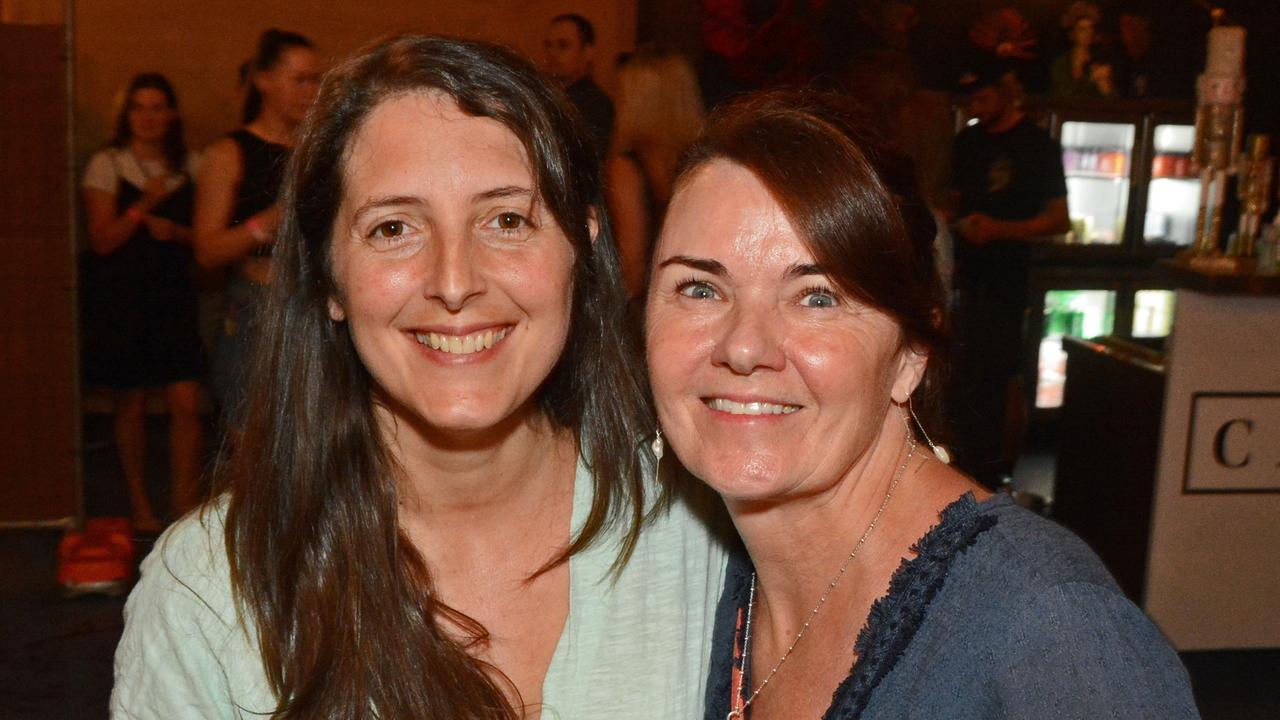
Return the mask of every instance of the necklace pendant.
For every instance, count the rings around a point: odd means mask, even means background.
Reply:
[[[733,709],[726,715],[726,720],[742,720],[743,717],[743,713],[741,709]]]

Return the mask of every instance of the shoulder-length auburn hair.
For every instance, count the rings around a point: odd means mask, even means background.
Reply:
[[[280,239],[274,255],[274,274],[255,349],[247,421],[218,477],[228,495],[226,543],[238,603],[255,625],[267,677],[280,702],[278,718],[491,718],[517,715],[503,688],[512,689],[502,673],[466,652],[487,637],[483,626],[441,603],[432,590],[430,571],[398,525],[397,500],[399,471],[376,426],[372,379],[354,349],[347,326],[330,320],[326,302],[336,291],[329,251],[351,141],[373,109],[389,98],[412,92],[443,92],[468,113],[500,121],[523,143],[542,199],[575,248],[570,328],[565,350],[534,399],[554,426],[576,430],[580,452],[594,476],[594,501],[584,526],[555,562],[562,562],[617,525],[625,529],[617,568],[633,551],[646,506],[637,445],[654,423],[637,360],[623,329],[624,308],[618,262],[604,213],[596,210],[600,233],[593,243],[587,220],[600,203],[596,158],[566,99],[525,61],[496,45],[407,35],[371,45],[332,71],[323,81],[318,100],[302,126],[285,185]]]
[[[720,158],[750,169],[778,202],[798,234],[832,282],[851,297],[888,315],[899,325],[907,344],[928,354],[928,368],[913,396],[913,406],[925,422],[939,417],[944,359],[948,342],[944,293],[934,254],[935,220],[918,190],[910,162],[873,133],[869,111],[834,93],[791,89],[747,95],[712,114],[704,132],[682,160],[676,191],[699,167]]]

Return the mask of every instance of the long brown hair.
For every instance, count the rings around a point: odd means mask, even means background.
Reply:
[[[466,113],[498,120],[520,138],[534,171],[538,192],[575,249],[569,338],[562,355],[535,398],[554,426],[576,430],[580,452],[594,477],[594,501],[585,525],[556,562],[562,562],[617,525],[625,530],[619,564],[633,551],[646,506],[637,445],[654,424],[637,361],[624,332],[619,266],[605,214],[599,213],[599,237],[593,243],[588,223],[592,207],[600,207],[599,173],[593,151],[565,98],[524,61],[505,49],[483,43],[407,35],[372,45],[333,70],[324,80],[318,99],[303,125],[285,185],[280,239],[274,255],[274,276],[256,345],[247,422],[218,478],[229,496],[225,539],[238,603],[257,628],[264,668],[280,703],[276,718],[495,718],[519,715],[503,692],[505,677],[466,651],[486,637],[483,626],[442,604],[433,593],[429,569],[397,524],[397,468],[375,425],[371,378],[356,353],[346,326],[329,319],[326,303],[335,291],[329,252],[334,219],[342,197],[345,157],[351,139],[377,104],[403,93],[428,90],[447,93]],[[458,641],[447,630],[469,636]]]
[[[676,188],[701,166],[714,159],[726,159],[749,169],[776,199],[817,261],[844,293],[896,320],[907,343],[928,353],[928,367],[913,396],[913,405],[926,423],[937,422],[948,338],[943,290],[934,256],[935,222],[916,185],[910,162],[870,129],[876,126],[865,109],[834,93],[790,89],[748,95],[712,113],[704,133],[683,158]],[[929,435],[939,434],[936,423]]]

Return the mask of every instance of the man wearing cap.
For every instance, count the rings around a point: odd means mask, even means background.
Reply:
[[[980,481],[993,488],[1011,473],[1019,439],[1011,410],[1021,411],[1023,404],[1019,381],[1032,247],[1070,229],[1060,145],[1023,113],[1016,103],[1017,79],[1002,66],[991,64],[978,67],[960,78],[968,114],[977,122],[958,133],[954,146],[950,198],[956,245],[954,328],[955,346],[950,414],[957,435],[958,463]]]
[[[586,123],[599,156],[603,157],[607,147],[615,112],[611,99],[592,79],[595,36],[593,24],[581,15],[569,13],[556,16],[549,23],[544,41],[546,72],[561,83]]]

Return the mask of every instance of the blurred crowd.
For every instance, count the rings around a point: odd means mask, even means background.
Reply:
[[[272,276],[272,248],[282,219],[278,203],[288,158],[326,68],[309,37],[271,28],[262,33],[250,58],[237,68],[243,123],[198,152],[186,147],[178,92],[164,75],[152,71],[134,76],[124,89],[112,136],[85,168],[82,188],[89,243],[82,265],[85,379],[90,386],[110,389],[114,400],[114,434],[137,528],[151,532],[196,504],[206,450],[234,439],[246,399],[247,349],[264,289]],[[863,41],[836,53],[819,36],[823,18],[840,3],[781,3],[775,15],[763,17],[739,0],[704,2],[701,38],[707,50],[697,65],[672,47],[646,44],[616,58],[598,58],[592,21],[578,13],[555,16],[545,28],[541,69],[557,81],[577,108],[602,163],[604,192],[635,328],[639,329],[649,256],[669,199],[679,156],[699,133],[709,107],[740,90],[765,85],[815,83],[847,92],[867,106],[867,130],[887,139],[911,160],[917,183],[938,221],[937,258],[949,288],[957,271],[958,291],[977,298],[988,292],[973,283],[994,282],[1016,289],[1025,286],[1026,258],[999,259],[1008,272],[997,280],[966,279],[953,258],[977,257],[989,266],[994,249],[971,251],[999,236],[1023,255],[1022,241],[1061,230],[1056,204],[1048,217],[1048,202],[1063,200],[1060,160],[1029,166],[1024,171],[1049,176],[1043,191],[1002,218],[1001,209],[957,194],[958,171],[985,177],[987,158],[952,158],[956,117],[952,94],[925,89],[908,47],[919,18],[914,3],[891,1],[859,4]],[[1061,26],[1069,48],[1050,65],[1049,91],[1067,97],[1143,96],[1152,91],[1146,56],[1151,44],[1149,20],[1124,14],[1104,44],[1100,10],[1089,2],[1072,2],[1062,13]],[[1038,42],[1018,12],[1005,8],[980,18],[969,30],[977,60],[958,90],[987,131],[973,136],[980,145],[1014,127],[1036,136],[1022,121],[1019,65],[1036,54]],[[172,508],[159,512],[147,493],[146,401],[159,388],[167,405]],[[1010,328],[998,345],[1013,364],[981,386],[987,397],[1004,397],[1003,383],[1016,376],[1020,329]],[[596,85],[594,71],[602,61],[617,63],[613,94]],[[1019,325],[1020,302],[1006,303],[1004,326]],[[988,454],[1008,455],[1005,439],[987,439]],[[1010,234],[1011,224],[1038,217],[1044,221]],[[210,425],[201,413],[211,398],[216,420]],[[962,410],[951,417],[964,441]],[[1007,409],[983,410],[986,424]],[[991,347],[989,332],[969,342]],[[986,435],[1009,435],[998,423]],[[984,355],[969,362],[990,369]],[[991,323],[980,317],[975,326],[990,329]],[[961,372],[968,355],[959,347]],[[212,426],[217,440],[205,441]]]

